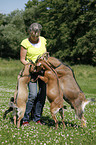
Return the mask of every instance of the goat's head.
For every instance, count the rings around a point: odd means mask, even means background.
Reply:
[[[35,63],[35,68],[37,72],[38,72],[45,69],[43,64],[43,60],[41,58],[38,60],[39,61]]]

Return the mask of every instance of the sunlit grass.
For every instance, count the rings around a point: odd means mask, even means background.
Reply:
[[[0,59],[0,76],[4,76],[5,77],[10,76],[14,77],[12,76],[17,76],[17,75],[21,69],[23,65],[21,64],[19,60],[12,60],[14,61],[4,59]]]
[[[17,76],[23,65],[19,62],[21,61],[12,60],[6,61],[8,60],[0,60],[0,144],[3,145],[32,145],[30,144],[37,145],[95,145],[96,143],[96,103],[91,103],[86,106],[85,111],[85,117],[87,121],[87,128],[81,128],[80,125],[80,120],[76,119],[75,118],[75,114],[74,112],[66,102],[63,104],[67,105],[67,110],[65,110],[65,120],[66,128],[67,129],[63,130],[63,126],[58,112],[57,116],[59,123],[59,127],[56,131],[55,129],[55,125],[50,113],[50,105],[47,99],[44,107],[43,112],[42,118],[45,123],[46,124],[40,125],[36,125],[31,119],[29,125],[31,126],[24,127],[20,127],[18,130],[14,125],[12,119],[12,113],[8,114],[5,120],[4,121],[2,117],[4,112],[8,107],[9,99],[13,96],[15,89],[17,81]],[[78,65],[74,66],[71,67],[74,71],[76,79],[79,85],[87,97],[90,98],[96,97],[96,67],[88,66],[84,65]]]

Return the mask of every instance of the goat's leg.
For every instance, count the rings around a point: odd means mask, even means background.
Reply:
[[[58,121],[55,114],[51,113],[53,120],[54,118],[55,124],[55,128],[57,131],[58,125]]]
[[[17,128],[21,127],[20,126],[20,123],[21,119],[18,119],[17,122]]]
[[[24,117],[25,109],[26,105],[24,106],[22,107],[24,108],[19,108],[18,111],[17,116],[18,114],[17,124],[17,128],[21,127],[20,126],[20,122],[23,117]]]
[[[87,127],[85,117],[84,119],[84,114],[82,114],[81,121],[81,127]]]
[[[83,111],[80,105],[78,108],[75,108],[76,114],[81,121],[81,127],[86,127],[86,121],[84,117]]]
[[[60,108],[56,108],[58,107],[54,106],[54,102],[52,102],[50,106],[50,110],[52,117],[55,122],[55,129],[59,128],[58,127],[58,121],[55,114],[59,111]]]
[[[4,116],[3,114],[3,119],[5,119],[7,114],[12,111],[13,111],[13,108],[11,107],[9,107],[9,109],[5,111]]]
[[[16,115],[14,115],[14,118],[13,116],[15,127],[16,125]]]
[[[59,111],[60,114],[62,119],[63,126],[64,130],[66,126],[64,120],[64,108],[60,108]]]
[[[18,117],[17,122],[17,128],[21,127],[20,126],[20,122],[24,115],[22,115]]]

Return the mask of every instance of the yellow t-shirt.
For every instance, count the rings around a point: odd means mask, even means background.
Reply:
[[[27,49],[26,59],[28,62],[28,59],[33,60],[31,61],[35,62],[38,56],[41,55],[46,52],[46,39],[44,37],[40,36],[39,35],[40,42],[37,44],[33,44],[27,39],[29,38],[24,39],[21,43],[21,47],[22,46],[26,49]]]

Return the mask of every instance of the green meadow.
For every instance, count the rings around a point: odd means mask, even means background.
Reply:
[[[87,122],[87,127],[85,128],[81,128],[80,125],[80,120],[77,119],[79,118],[75,118],[75,114],[73,109],[65,102],[64,103],[67,107],[67,109],[65,109],[65,121],[66,127],[63,131],[63,127],[59,113],[58,112],[57,116],[59,123],[59,127],[56,131],[55,129],[55,125],[50,113],[50,105],[47,99],[46,100],[45,105],[43,110],[42,119],[45,122],[42,125],[34,123],[30,118],[30,126],[22,127],[22,125],[19,129],[14,126],[12,116],[12,112],[8,114],[5,120],[3,120],[3,116],[4,112],[8,107],[10,98],[14,95],[14,93],[16,86],[17,80],[17,76],[19,72],[22,68],[23,66],[20,62],[19,60],[8,60],[0,59],[0,145],[32,145],[30,144],[37,145],[96,145],[96,102],[93,102],[87,105],[86,105],[84,114]],[[74,70],[75,77],[80,87],[84,93],[87,99],[88,98],[96,98],[96,67],[95,67],[88,65],[74,65],[70,67]]]

